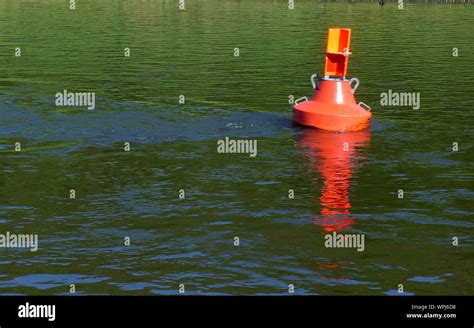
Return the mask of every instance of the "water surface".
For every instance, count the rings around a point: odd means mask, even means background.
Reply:
[[[172,1],[80,1],[73,11],[62,1],[0,1],[0,233],[38,233],[40,250],[0,249],[0,294],[69,294],[69,284],[75,284],[78,294],[178,294],[178,285],[184,283],[188,294],[288,294],[288,284],[294,284],[296,294],[347,295],[396,295],[400,283],[407,295],[473,294],[473,200],[473,67],[472,6],[426,5],[408,4],[400,11],[394,2],[380,8],[376,3],[322,3],[300,0],[291,11],[285,1],[187,1],[184,12]],[[327,29],[332,26],[353,27],[349,75],[361,79],[356,98],[372,106],[374,117],[370,130],[349,135],[291,127],[289,97],[311,96],[310,74],[323,71]],[[218,154],[216,141],[225,137],[257,139],[259,156],[252,158],[245,154]],[[64,90],[96,92],[96,109],[55,106],[55,94]],[[324,236],[332,231],[365,234],[365,250],[325,248]],[[380,94],[389,90],[421,93],[421,109],[380,106]],[[69,199],[69,189],[76,189],[77,199]],[[13,151],[16,141],[22,144],[22,152]],[[349,142],[349,151],[341,152],[342,143]],[[186,199],[178,199],[179,189],[185,190]],[[131,144],[131,152],[124,152],[124,142]],[[131,246],[124,246],[124,237],[131,237]],[[130,48],[131,57],[123,57],[125,47]],[[16,47],[21,47],[21,57],[14,57]],[[459,247],[452,246],[453,237],[459,238]],[[404,190],[404,199],[398,199],[398,189]],[[289,189],[294,190],[295,199],[288,198]],[[185,96],[185,105],[178,102],[180,94]],[[453,57],[453,48],[459,49],[459,57]],[[240,238],[240,246],[234,246],[234,237]],[[453,152],[453,142],[458,142],[459,150]]]

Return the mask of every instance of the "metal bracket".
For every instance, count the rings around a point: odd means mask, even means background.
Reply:
[[[299,101],[303,99],[305,99],[305,101],[308,101],[308,98],[305,96],[300,98],[296,100],[295,101],[295,105],[298,105]]]
[[[359,79],[355,77],[354,77],[350,79],[350,83],[352,88],[353,89],[349,92],[354,93],[355,93],[360,83]],[[354,87],[352,87],[352,85],[355,80],[356,83]]]
[[[361,103],[360,101],[358,105],[362,107],[366,107],[364,108],[370,112],[371,112],[371,107],[368,105],[362,102]]]
[[[317,85],[315,81],[315,78],[318,78],[319,79],[317,72],[316,74],[311,75],[311,81],[313,89],[314,90],[316,89]]]

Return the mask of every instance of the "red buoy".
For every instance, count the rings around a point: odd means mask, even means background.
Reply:
[[[326,55],[326,60],[325,73],[324,77],[320,77],[315,73],[311,78],[314,91],[313,99],[298,103],[299,99],[293,107],[293,121],[295,124],[314,127],[325,130],[341,132],[352,131],[358,131],[368,127],[372,116],[369,106],[361,102],[357,103],[354,96],[355,91],[359,84],[358,78],[354,78],[347,80],[345,76],[347,72],[351,29],[331,28],[328,34],[328,41]],[[318,83],[314,80],[318,78]]]

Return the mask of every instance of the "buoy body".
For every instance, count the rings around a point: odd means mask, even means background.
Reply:
[[[352,78],[350,81],[345,78],[348,68],[349,51],[351,35],[351,28],[329,28],[326,50],[326,60],[324,73],[324,77],[319,79],[318,85],[314,80],[315,74],[311,77],[314,91],[314,94],[311,100],[307,100],[301,103],[296,102],[293,108],[293,122],[298,125],[309,126],[325,130],[341,132],[352,131],[357,131],[365,129],[369,126],[371,116],[370,107],[362,102],[356,103],[354,95],[359,83],[358,78]],[[356,82],[355,87],[351,87],[354,81]]]
[[[313,99],[300,103],[293,106],[293,122],[298,125],[309,126],[325,130],[341,132],[362,130],[367,128],[370,124],[371,112],[356,103],[353,90],[349,80],[341,79],[322,79],[314,91]]]

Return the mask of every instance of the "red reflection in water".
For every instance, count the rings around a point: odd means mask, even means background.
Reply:
[[[326,264],[318,262],[316,262],[316,264],[319,268],[326,269],[337,269],[342,267],[338,264]]]
[[[329,277],[321,275],[318,277],[321,278],[334,281],[346,281],[350,279],[347,278],[339,278]]]
[[[355,223],[354,219],[351,215],[350,210],[351,206],[349,196],[350,180],[352,176],[352,169],[356,158],[360,161],[363,157],[358,150],[367,145],[370,141],[371,136],[369,130],[357,132],[343,133],[330,132],[314,129],[304,129],[303,134],[299,142],[305,151],[305,155],[316,168],[323,180],[323,185],[320,198],[322,218],[314,220],[315,223],[322,226],[326,232],[336,231],[337,232],[345,230]],[[311,167],[310,173],[314,173]]]

